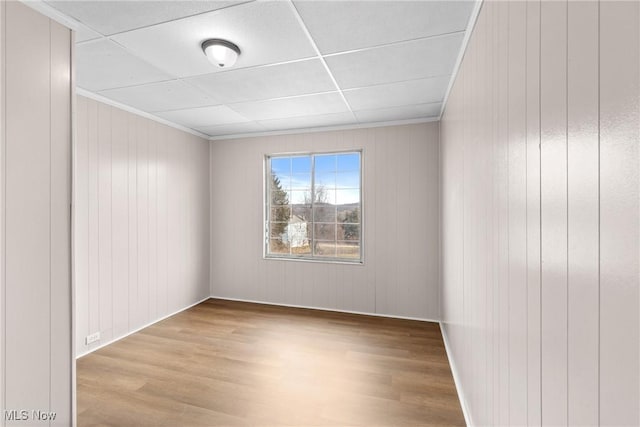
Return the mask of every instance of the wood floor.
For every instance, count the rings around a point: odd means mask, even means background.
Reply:
[[[463,426],[464,422],[438,324],[235,302],[212,299],[79,359],[77,365],[78,426],[82,427],[95,426],[154,426],[161,427],[233,425],[343,426],[350,425],[377,426]]]

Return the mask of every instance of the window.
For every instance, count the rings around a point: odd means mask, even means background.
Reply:
[[[362,258],[361,242],[362,230],[361,177],[361,152],[283,155],[266,156],[266,228],[265,251],[267,257],[294,259],[304,259],[361,262]]]

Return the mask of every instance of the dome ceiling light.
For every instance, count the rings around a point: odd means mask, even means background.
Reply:
[[[236,63],[237,59],[241,52],[238,46],[235,44],[226,40],[220,39],[210,39],[203,42],[201,46],[204,53],[212,64],[213,64],[220,68],[226,68],[231,67]]]

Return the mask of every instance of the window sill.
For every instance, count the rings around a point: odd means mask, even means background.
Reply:
[[[313,263],[336,264],[349,265],[360,266],[364,266],[364,260],[356,260],[352,261],[341,259],[327,258],[329,259],[315,258],[293,257],[265,255],[262,260],[288,261],[301,262]]]

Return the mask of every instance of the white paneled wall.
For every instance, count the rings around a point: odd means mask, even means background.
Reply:
[[[6,40],[6,2],[0,2],[0,151],[0,189],[4,189],[5,173],[4,159],[6,155],[5,127],[6,122],[5,107],[5,62]],[[0,410],[6,409],[6,376],[5,361],[6,357],[5,350],[6,346],[5,321],[6,282],[3,278],[5,269],[4,251],[4,247],[0,247],[0,358]],[[4,190],[0,190],[0,223],[4,223],[4,219],[6,215],[5,209]],[[4,242],[5,238],[5,228],[0,225],[0,242]],[[4,417],[0,418],[0,426],[5,427]]]
[[[76,354],[81,354],[119,338],[145,325],[206,298],[209,293],[209,144],[206,140],[85,97],[78,97],[77,110],[75,253],[76,293]],[[101,341],[85,345],[85,337],[96,332],[101,332]]]
[[[2,189],[0,200],[1,233],[0,238],[0,338],[2,342],[0,346],[0,425],[71,425],[72,409],[71,263],[70,259],[71,209],[71,31],[19,3],[2,1],[0,5],[0,97],[1,101],[0,180]],[[54,421],[35,418],[33,411],[56,412]],[[28,411],[26,421],[20,411]]]
[[[5,12],[6,2],[0,2],[0,151],[0,168],[0,188],[4,188],[5,177],[4,176],[4,161],[6,149],[5,136],[3,129],[5,129],[5,52],[6,26],[5,22],[6,10]],[[5,267],[4,260],[4,248],[0,247],[0,280],[0,410],[6,409],[5,388],[6,388],[5,375],[5,343],[6,337],[4,332],[5,328],[5,313],[6,287],[3,279]],[[0,223],[4,223],[5,212],[4,191],[0,192]],[[5,238],[5,228],[0,226],[0,242],[3,242]],[[4,417],[0,418],[0,426],[5,427]]]
[[[438,123],[412,125],[216,141],[211,143],[211,294],[220,297],[426,319],[439,319],[438,271],[439,267],[438,232]],[[357,265],[263,259],[264,224],[263,215],[263,163],[265,154],[297,152],[323,152],[349,149],[363,149],[363,219],[364,265]]]
[[[600,1],[530,1],[522,2],[485,1],[449,99],[441,125],[442,211],[442,325],[472,425],[640,425],[639,213],[640,71],[640,2]]]

